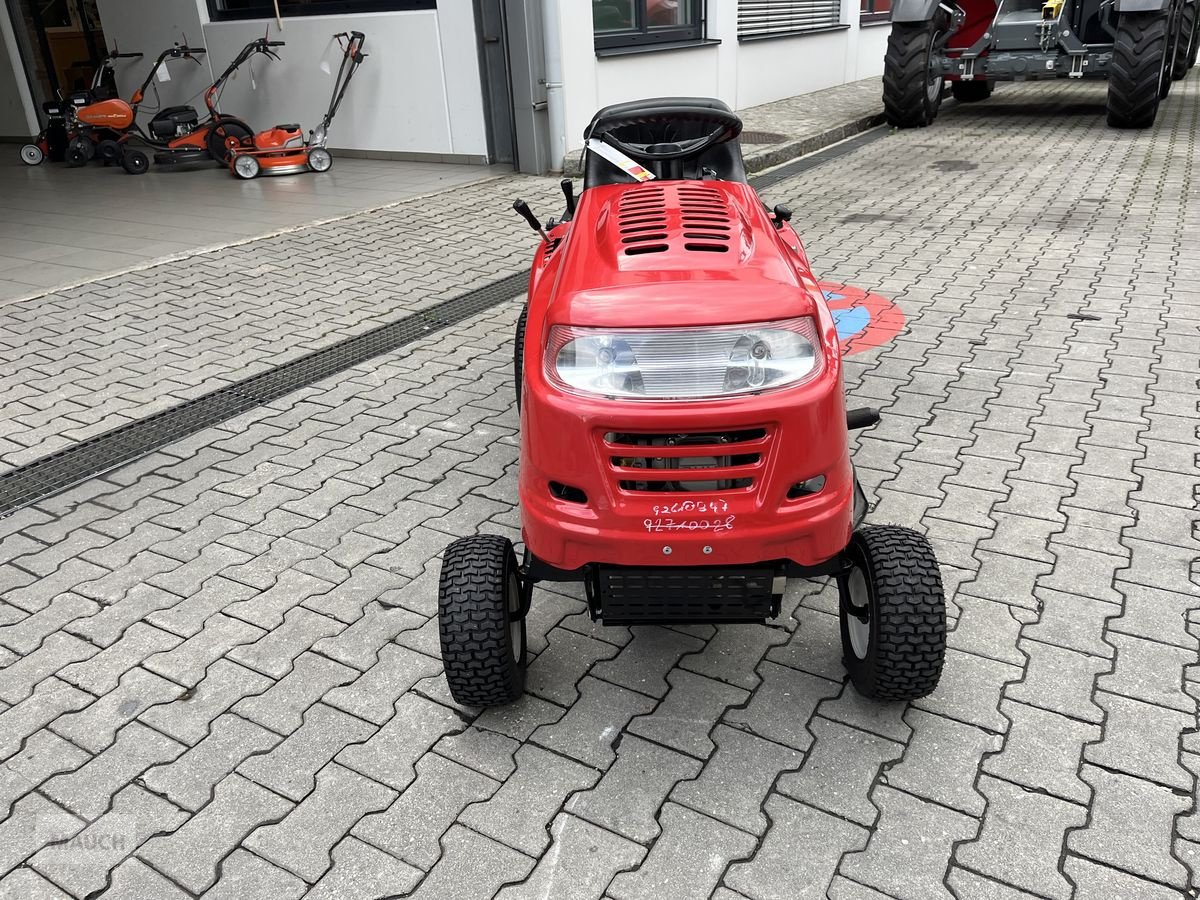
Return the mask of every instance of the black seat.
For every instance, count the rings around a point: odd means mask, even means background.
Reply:
[[[706,136],[714,129],[712,111],[732,116],[730,108],[719,99],[674,97],[649,99],[612,105],[599,110],[585,130],[584,137],[600,139],[609,134],[627,145],[639,146],[649,151],[673,151],[679,143]],[[676,160],[657,160],[628,154],[660,178],[695,179],[710,177],[732,181],[747,182],[740,146],[736,138],[742,126],[737,120],[733,138],[709,147],[695,157]],[[637,180],[599,155],[585,150],[584,171],[584,189],[595,185],[629,183]]]

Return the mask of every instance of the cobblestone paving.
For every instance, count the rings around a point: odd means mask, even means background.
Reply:
[[[454,536],[486,530],[516,537],[517,424],[508,369],[517,302],[167,447],[152,456],[0,521],[0,897],[210,897],[797,898],[1147,898],[1195,896],[1200,833],[1194,798],[1197,743],[1197,368],[1196,151],[1200,82],[1195,74],[1172,94],[1153,133],[1112,132],[1103,125],[1102,86],[1066,85],[1003,91],[994,102],[949,110],[933,129],[890,136],[773,188],[768,202],[791,202],[818,274],[896,297],[909,325],[895,342],[847,361],[850,399],[886,407],[883,423],[855,439],[860,473],[876,504],[868,519],[920,526],[934,541],[952,599],[946,676],[935,695],[909,706],[868,703],[844,683],[831,586],[795,582],[772,625],[606,628],[591,625],[575,590],[538,590],[530,616],[529,696],[511,708],[481,714],[452,704],[440,676],[434,614],[438,554]],[[463,248],[412,209],[408,226],[372,241],[374,218],[335,226],[306,251],[331,283],[373,285],[375,308],[351,292],[331,329],[294,308],[286,318],[308,344],[414,299],[418,304],[467,284],[520,267],[510,222],[490,215]],[[237,255],[208,292],[252,330],[303,261],[267,273],[247,298]],[[262,348],[292,339],[281,318],[225,361],[226,373],[259,364]],[[449,248],[460,266],[423,288],[391,282],[400,265],[436,265]],[[134,288],[154,316],[155,276],[147,272],[105,301],[133,321]],[[52,345],[54,324],[33,316],[6,326]],[[47,390],[42,408],[72,401]],[[150,408],[151,388],[125,414]],[[462,194],[438,202],[462,211]]]

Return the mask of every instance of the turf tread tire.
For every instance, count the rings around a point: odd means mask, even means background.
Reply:
[[[527,323],[528,309],[527,305],[522,308],[518,319],[515,332],[513,369],[517,411],[520,412],[523,375],[523,356]]]
[[[1160,100],[1160,84],[1168,41],[1166,16],[1159,13],[1126,13],[1119,15],[1108,82],[1107,105],[1107,122],[1111,127],[1137,129],[1149,127],[1155,120]]]
[[[931,545],[920,533],[899,526],[883,525],[863,528],[853,534],[849,553],[864,563],[873,602],[871,643],[865,659],[858,659],[851,648],[845,613],[840,617],[845,663],[857,690],[867,696],[884,700],[912,700],[929,695],[937,686],[943,669],[946,641],[945,597],[939,569]]]
[[[1178,37],[1171,69],[1171,77],[1174,81],[1183,79],[1195,61],[1197,36],[1196,32],[1197,4],[1184,4],[1180,11],[1179,18]]]
[[[883,97],[886,121],[894,127],[903,129],[928,126],[937,117],[938,103],[930,104],[927,94],[928,54],[933,26],[927,22],[918,24],[902,23],[893,24],[888,39],[884,62]]]
[[[446,679],[454,700],[464,706],[493,707],[508,704],[520,697],[524,690],[525,671],[523,647],[518,659],[511,645],[506,587],[509,574],[516,571],[517,565],[511,541],[503,537],[491,535],[478,535],[454,540],[444,553],[439,582],[439,634]]]

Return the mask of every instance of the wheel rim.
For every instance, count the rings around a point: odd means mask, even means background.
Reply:
[[[520,616],[521,608],[521,596],[520,585],[515,572],[509,572],[507,584],[507,600],[509,625],[510,647],[514,658],[518,663],[524,658],[524,623]]]
[[[935,105],[941,97],[943,77],[934,71],[934,47],[941,32],[933,32],[930,37],[930,41],[927,50],[927,77],[926,92],[927,100],[930,106]]]
[[[248,179],[252,178],[257,174],[259,167],[257,160],[250,156],[242,156],[235,157],[234,167],[237,174],[244,179]]]
[[[859,660],[866,659],[870,643],[871,624],[870,605],[870,592],[865,573],[861,567],[856,565],[847,576],[846,627],[852,650]]]
[[[327,171],[331,166],[332,158],[328,151],[321,148],[314,148],[309,155],[309,164],[313,171],[320,172]]]
[[[42,160],[43,154],[40,148],[33,144],[25,145],[21,150],[21,155],[22,161],[29,165],[38,165]]]

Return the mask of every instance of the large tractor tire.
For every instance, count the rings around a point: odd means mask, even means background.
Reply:
[[[1119,17],[1108,84],[1107,105],[1107,121],[1110,126],[1120,128],[1146,128],[1154,123],[1161,96],[1162,81],[1169,77],[1166,62],[1168,16],[1160,13],[1121,13]]]
[[[992,82],[985,80],[973,80],[971,81],[952,81],[950,87],[954,99],[962,103],[978,102],[987,99],[991,95],[993,88]]]
[[[1183,5],[1178,17],[1177,41],[1171,69],[1171,79],[1176,80],[1183,79],[1195,61],[1197,52],[1197,3]]]
[[[886,121],[897,129],[929,126],[936,117],[941,100],[943,78],[931,72],[932,52],[939,30],[933,22],[918,23],[894,23],[889,38],[884,62],[883,95]]]
[[[1200,53],[1200,11],[1193,5],[1193,12],[1194,26],[1187,58],[1187,66],[1189,70],[1196,65],[1197,61],[1198,53]]]

